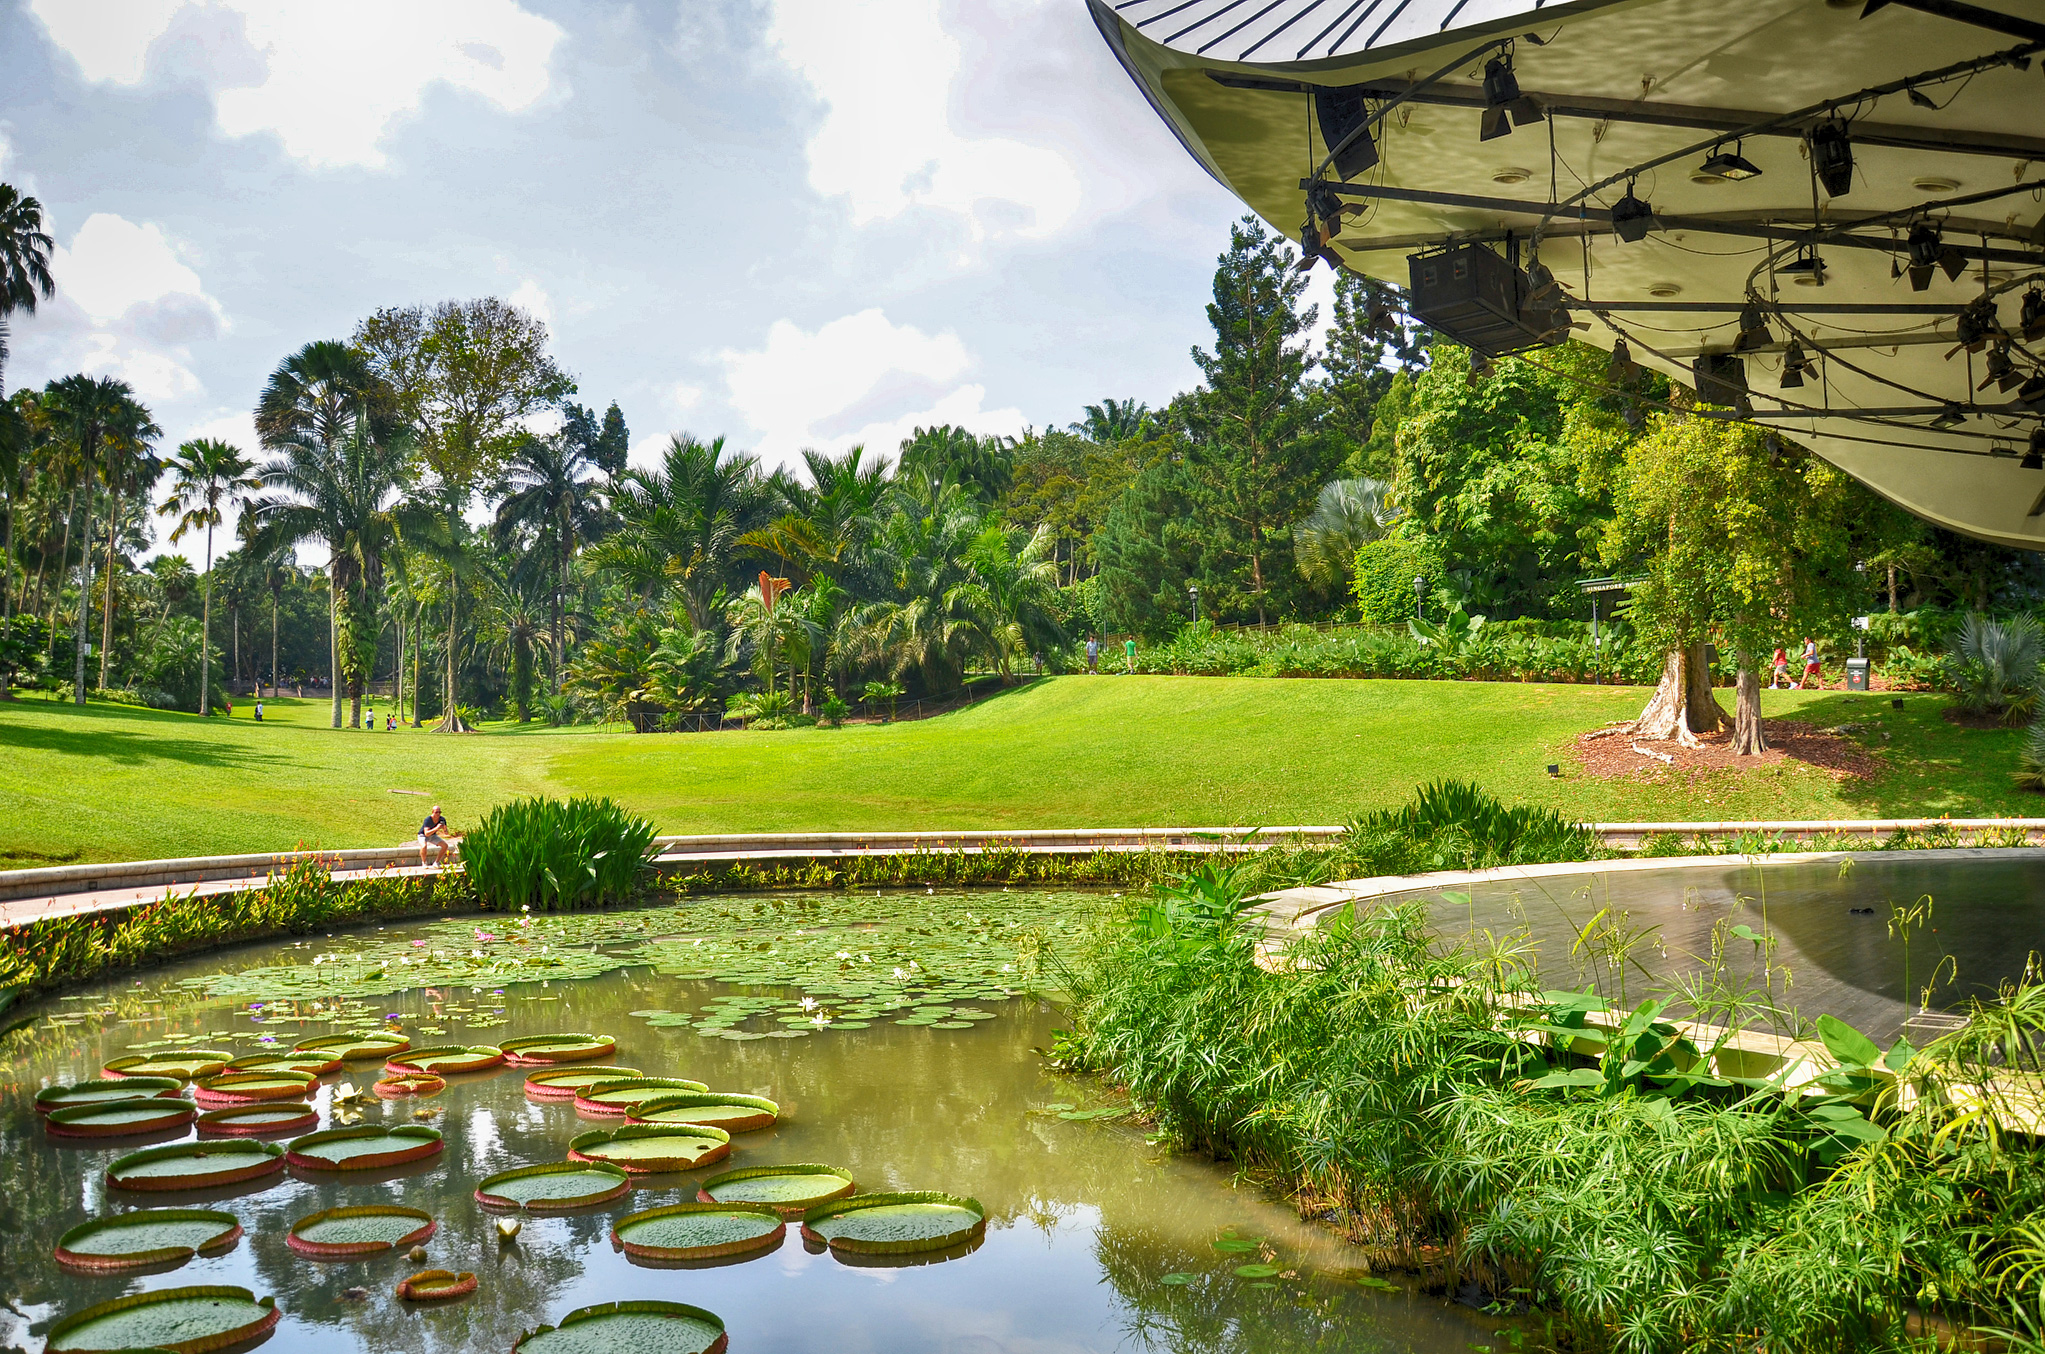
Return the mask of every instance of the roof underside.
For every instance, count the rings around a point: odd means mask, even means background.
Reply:
[[[1752,413],[1925,519],[1990,541],[2045,550],[2045,473],[2020,461],[2041,420],[2023,383],[2041,372],[2023,333],[2023,299],[2041,275],[2040,198],[2045,195],[2045,96],[2045,5],[2000,0],[1997,10],[1953,0],[1894,0],[1863,18],[1862,0],[1088,0],[1103,35],[1191,154],[1276,229],[1295,237],[1308,216],[1306,182],[1327,157],[1312,90],[1351,87],[1383,118],[1370,130],[1381,159],[1346,182],[1327,170],[1321,204],[1345,203],[1329,247],[1345,267],[1405,288],[1412,253],[1451,242],[1539,239],[1536,256],[1562,283],[1579,340],[1610,349],[1623,334],[1636,361],[1691,385],[1698,356],[1732,351],[1746,305],[1758,306],[1769,333],[1742,342]],[[1518,86],[1546,115],[1482,141],[1485,63],[1507,43]],[[1852,156],[1851,188],[1831,196],[1811,169],[1811,130],[1843,121]],[[1636,242],[1619,240],[1606,214],[1632,182],[1660,224]],[[1745,180],[1698,172],[1718,139],[1762,172]],[[1912,226],[1935,229],[1939,262],[1910,276]],[[1779,388],[1792,340],[1810,362],[1801,388]],[[1967,307],[1969,329],[1994,324],[1972,352],[1955,348]],[[1811,253],[1823,262],[1816,277],[1793,266]]]

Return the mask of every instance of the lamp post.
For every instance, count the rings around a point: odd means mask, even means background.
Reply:
[[[1416,576],[1414,580],[1414,587],[1416,602],[1416,619],[1424,621],[1424,601],[1426,580],[1424,576]]]
[[[1192,607],[1193,621],[1197,626],[1199,619],[1199,602],[1200,594],[1197,583],[1188,583],[1188,591]]]

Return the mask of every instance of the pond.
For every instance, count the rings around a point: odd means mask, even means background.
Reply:
[[[472,918],[243,948],[79,989],[30,1010],[37,1024],[7,1037],[0,1126],[0,1349],[39,1351],[53,1322],[120,1295],[193,1285],[235,1285],[275,1299],[282,1314],[270,1347],[301,1351],[507,1351],[521,1332],[591,1304],[644,1298],[694,1304],[724,1319],[733,1351],[1233,1351],[1463,1351],[1492,1341],[1500,1321],[1365,1273],[1353,1248],[1214,1165],[1153,1147],[1095,1083],[1052,1074],[1038,1054],[1060,1023],[1055,1007],[999,985],[1005,917],[1077,922],[1101,900],[1000,894],[863,899],[869,915],[791,928],[800,899],[773,926],[744,931],[760,902],[729,903],[723,926],[686,932],[720,905],[542,922],[527,935],[571,938],[564,978],[471,985],[448,980],[517,974],[494,921]],[[479,1180],[510,1168],[564,1160],[570,1139],[597,1126],[567,1102],[529,1099],[522,1067],[448,1076],[439,1095],[341,1104],[341,1087],[366,1088],[380,1061],[352,1061],[311,1095],[322,1127],[431,1125],[446,1139],[438,1157],[351,1176],[290,1171],[200,1194],[113,1191],[104,1171],[139,1140],[68,1145],[46,1133],[31,1100],[40,1088],[92,1078],[112,1058],[208,1046],[243,1054],[384,1023],[402,1027],[417,1046],[487,1044],[570,1031],[617,1036],[616,1063],[778,1103],[774,1126],[733,1135],[731,1157],[687,1174],[637,1177],[628,1196],[577,1214],[527,1217],[509,1243],[473,1195]],[[985,1242],[932,1263],[855,1264],[811,1251],[794,1232],[768,1252],[682,1268],[644,1265],[612,1249],[610,1227],[626,1211],[693,1200],[700,1179],[736,1167],[815,1162],[846,1168],[861,1191],[937,1190],[977,1199],[987,1212]],[[70,1227],[144,1206],[226,1210],[245,1230],[233,1249],[159,1273],[79,1274],[54,1263],[52,1245]],[[393,1253],[356,1260],[309,1259],[286,1244],[293,1223],[321,1210],[369,1203],[421,1209],[439,1222],[421,1262]],[[836,968],[862,974],[861,955],[886,959],[891,982],[915,988],[906,955],[952,971],[894,1005],[886,981],[801,1007]],[[425,1267],[477,1274],[473,1295],[420,1307],[399,1301],[393,1285]],[[672,956],[722,944],[762,970],[724,976],[795,981],[730,983]],[[372,977],[414,954],[431,988]],[[192,1140],[183,1127],[138,1144]],[[648,945],[669,944],[669,962],[650,962]]]
[[[1551,987],[1596,986],[1611,1000],[1624,982],[1629,1004],[1710,970],[1717,935],[1726,980],[1809,1019],[1831,1013],[1885,1043],[1904,1033],[1918,1046],[1958,1024],[1953,1011],[2037,970],[2038,952],[2045,947],[2045,859],[2037,852],[1923,852],[1855,856],[1842,861],[1777,861],[1730,858],[1711,866],[1655,867],[1481,883],[1404,895],[1425,902],[1436,929],[1449,940],[1524,932],[1536,949],[1543,980]],[[1735,930],[1774,939],[1771,950]]]

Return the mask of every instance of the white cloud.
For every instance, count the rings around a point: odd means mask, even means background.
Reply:
[[[395,118],[419,108],[426,89],[442,82],[514,112],[531,106],[551,89],[550,62],[563,30],[510,0],[355,0],[348,4],[308,4],[298,0],[219,0],[210,8],[239,15],[246,42],[263,59],[263,75],[251,84],[238,75],[240,53],[211,52],[221,84],[215,93],[217,124],[232,137],[274,132],[288,153],[315,166],[359,165],[380,168],[387,160],[378,143]],[[30,6],[57,45],[72,54],[89,80],[137,84],[145,77],[149,50],[193,0],[31,0]]]
[[[768,42],[808,81],[828,108],[808,147],[810,184],[823,195],[849,195],[855,224],[896,217],[915,204],[966,215],[976,238],[988,234],[1051,235],[1077,211],[1081,195],[1079,177],[1062,154],[1004,137],[964,137],[951,126],[950,92],[961,65],[960,45],[941,25],[938,0],[875,0],[855,5],[836,0],[772,0]]]
[[[4,130],[0,130],[0,174],[5,172],[12,153],[12,145]]]
[[[551,326],[553,319],[553,307],[547,292],[533,279],[525,278],[508,298],[509,303],[526,311],[541,322]]]
[[[104,325],[125,315],[132,307],[154,303],[173,296],[191,296],[218,319],[225,317],[217,302],[205,294],[197,273],[180,258],[178,250],[155,223],[136,223],[111,213],[96,213],[87,218],[68,246],[53,250],[51,269],[65,291],[96,323]]]
[[[729,405],[761,433],[758,448],[767,461],[785,460],[804,447],[838,449],[862,442],[877,451],[891,452],[915,426],[946,422],[962,423],[981,433],[1021,431],[1023,420],[1019,409],[983,410],[984,387],[958,383],[972,359],[955,333],[926,334],[913,326],[892,324],[877,307],[834,320],[811,333],[786,320],[775,322],[760,350],[721,352]]]
[[[662,397],[669,406],[680,412],[686,412],[693,409],[700,401],[703,394],[701,387],[687,382],[675,382],[662,391]]]

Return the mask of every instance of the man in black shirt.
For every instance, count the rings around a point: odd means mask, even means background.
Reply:
[[[422,866],[429,863],[428,851],[436,852],[440,860],[444,862],[451,853],[451,844],[448,837],[448,825],[439,805],[435,805],[422,824],[419,839]]]

